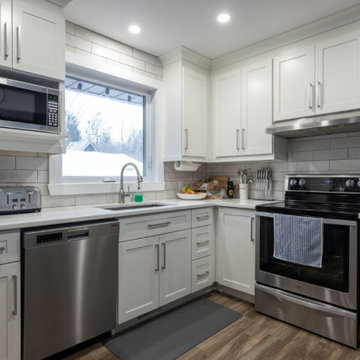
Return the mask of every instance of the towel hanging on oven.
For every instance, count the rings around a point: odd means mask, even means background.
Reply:
[[[273,257],[281,260],[303,265],[321,268],[322,267],[323,245],[323,220],[319,218],[274,214],[274,250]]]

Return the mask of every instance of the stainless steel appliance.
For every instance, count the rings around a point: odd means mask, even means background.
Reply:
[[[41,211],[41,194],[39,189],[35,187],[7,187],[0,189],[0,215],[16,213],[31,212],[36,212]]]
[[[60,105],[60,91],[56,89],[4,78],[0,78],[0,126],[12,128],[55,133],[59,133]]]
[[[116,323],[116,306],[118,262],[118,241],[119,225],[115,220],[106,222],[27,230],[23,234],[23,360],[30,360],[42,359],[113,329]]]
[[[359,346],[359,300],[358,296],[359,282],[358,269],[359,265],[358,246],[358,220],[360,212],[360,176],[342,175],[296,175],[285,177],[285,201],[256,207],[257,236],[256,241],[256,277],[255,306],[256,310],[353,347]],[[274,217],[276,213],[303,216],[319,217],[323,219],[323,247],[322,264],[320,268],[302,265],[274,258]]]

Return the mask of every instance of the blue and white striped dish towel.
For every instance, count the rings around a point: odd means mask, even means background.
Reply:
[[[304,217],[279,214],[275,214],[274,219],[274,250],[273,257],[282,260],[298,264],[320,268],[322,267],[323,245],[323,222],[321,218]]]

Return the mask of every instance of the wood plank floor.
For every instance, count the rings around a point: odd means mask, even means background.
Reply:
[[[218,333],[181,356],[178,360],[234,360],[238,359],[247,360],[350,360],[360,359],[360,349],[356,351],[331,341],[263,315],[256,313],[252,304],[227,296],[217,293],[213,293],[208,296],[208,299],[243,314],[243,317]],[[64,359],[68,360],[119,360],[101,344],[97,344]],[[155,359],[143,359],[147,360],[157,360]]]

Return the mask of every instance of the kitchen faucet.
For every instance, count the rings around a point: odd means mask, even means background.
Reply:
[[[130,165],[133,166],[136,171],[137,175],[137,178],[138,190],[140,190],[140,183],[143,182],[143,177],[142,177],[138,168],[136,165],[136,164],[129,162],[124,165],[121,170],[120,179],[119,201],[119,203],[125,203],[125,196],[130,196],[130,192],[128,190],[128,193],[125,193],[124,189],[124,185],[123,181],[124,173],[125,168]]]

